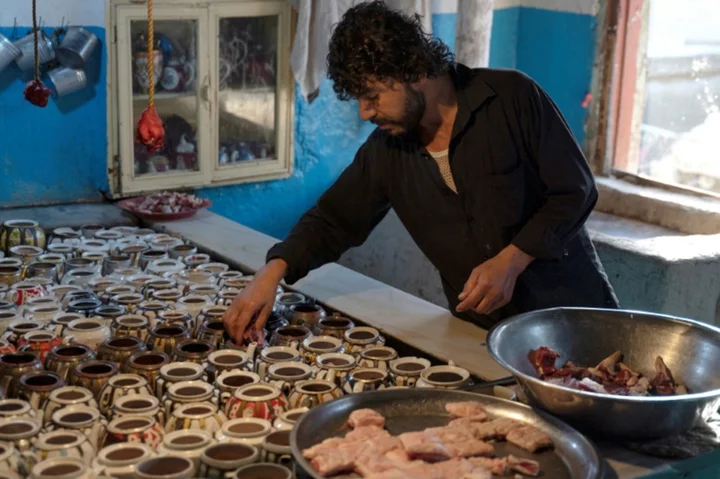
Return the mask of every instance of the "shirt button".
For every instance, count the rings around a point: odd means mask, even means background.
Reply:
[[[468,223],[471,225],[473,225],[475,222],[474,218],[470,217],[468,217]]]

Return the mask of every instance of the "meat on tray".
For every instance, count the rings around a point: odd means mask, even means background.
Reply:
[[[466,401],[464,402],[448,403],[445,407],[446,411],[452,416],[456,418],[470,418],[480,422],[486,420],[488,416],[486,410],[480,403],[473,401]]]
[[[374,410],[366,408],[356,410],[351,413],[348,420],[348,425],[353,428],[364,426],[377,426],[381,428],[385,426],[385,418]]]
[[[167,214],[172,213],[177,213],[198,208],[204,204],[204,200],[192,194],[163,191],[146,196],[139,204],[130,204],[136,212],[144,214],[163,213]]]
[[[455,419],[446,426],[426,429],[394,436],[377,424],[386,420],[373,410],[359,410],[351,414],[348,424],[356,427],[343,438],[331,438],[303,451],[304,457],[308,458],[316,471],[326,477],[355,472],[366,478],[379,479],[486,479],[494,475],[506,475],[513,472],[531,476],[539,475],[539,466],[537,462],[529,459],[510,456],[499,458],[495,456],[495,447],[482,439],[504,440],[532,452],[554,445],[549,436],[537,428],[509,418],[497,418],[490,421],[486,412],[484,422],[479,420],[482,404],[464,403],[447,404],[446,409],[453,418],[464,413],[468,416]]]
[[[554,365],[560,354],[546,346],[542,346],[537,349],[529,351],[528,358],[542,379],[551,383],[579,390],[605,394],[610,394],[632,396],[662,396],[684,394],[688,393],[686,386],[676,381],[660,355],[656,357],[654,366],[655,370],[654,376],[649,379],[622,362],[624,357],[621,351],[617,351],[603,360],[596,367],[579,367],[568,360],[560,369]]]

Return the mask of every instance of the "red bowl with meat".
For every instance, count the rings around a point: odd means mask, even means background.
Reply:
[[[142,219],[157,221],[169,221],[188,218],[191,217],[199,211],[212,205],[211,201],[191,194],[172,192],[164,192],[148,195],[135,197],[121,200],[116,203],[116,206],[137,216]]]

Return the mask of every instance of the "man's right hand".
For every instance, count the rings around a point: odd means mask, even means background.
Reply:
[[[237,344],[241,344],[252,319],[256,317],[254,326],[257,330],[261,330],[271,313],[276,299],[277,286],[284,276],[288,264],[283,259],[273,259],[255,274],[253,279],[238,295],[223,315],[223,321],[227,332],[234,339]]]

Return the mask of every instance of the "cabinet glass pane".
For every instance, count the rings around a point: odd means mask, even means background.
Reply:
[[[150,153],[144,145],[135,144],[134,159],[134,176],[160,174],[170,171],[199,171],[196,136],[198,125],[198,114],[199,106],[196,69],[197,47],[197,20],[155,20],[154,25],[155,46],[154,57],[155,106],[165,126],[165,145],[163,150]],[[131,48],[133,77],[133,130],[148,104],[147,39],[147,21],[131,21],[132,44]]]
[[[278,34],[279,17],[273,15],[256,17],[221,17],[219,24],[219,90],[218,95],[219,135],[218,162],[220,166],[231,165],[256,160],[275,160],[276,140],[276,85]]]

